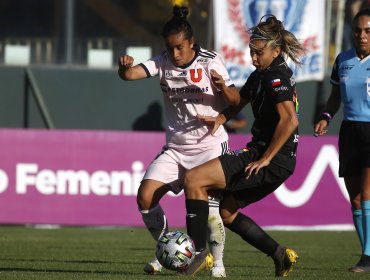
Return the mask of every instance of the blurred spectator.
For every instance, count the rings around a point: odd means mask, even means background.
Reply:
[[[244,114],[240,111],[235,117],[231,119],[226,123],[224,125],[228,133],[235,133],[239,131],[241,129],[245,128],[247,124],[247,122]]]
[[[132,127],[133,130],[140,131],[164,131],[164,129],[162,125],[162,110],[161,105],[157,102],[152,102],[147,109],[147,112],[137,118],[134,123]]]

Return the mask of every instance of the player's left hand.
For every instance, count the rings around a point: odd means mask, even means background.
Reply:
[[[225,121],[225,117],[221,114],[217,115],[219,116],[214,117],[201,115],[197,115],[197,118],[208,126],[212,128],[212,130],[211,134],[214,135],[214,134],[218,129]]]
[[[260,160],[249,163],[245,168],[244,172],[247,180],[251,175],[257,175],[261,168],[268,166],[270,163],[270,161],[266,159],[260,159]]]
[[[211,68],[210,72],[212,80],[215,85],[219,90],[223,90],[226,87],[225,82],[222,76],[216,71],[212,69]]]

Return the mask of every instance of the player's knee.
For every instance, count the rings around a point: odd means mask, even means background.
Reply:
[[[237,211],[235,208],[229,209],[222,206],[221,206],[219,210],[221,218],[223,222],[223,223],[226,227],[231,224],[237,215],[238,212]]]
[[[362,200],[370,200],[370,188],[368,187],[362,189],[362,195],[361,193]],[[360,204],[361,206],[361,201]]]
[[[139,210],[148,210],[146,206],[147,204],[145,203],[145,199],[141,198],[143,197],[137,196],[137,199],[136,200]]]
[[[231,223],[233,221],[230,221],[230,217],[231,217],[228,212],[222,211],[220,209],[220,215],[224,225],[226,226],[227,225]]]
[[[355,196],[357,197],[351,198],[351,205],[353,209],[361,209],[361,196],[359,195]]]
[[[146,192],[139,188],[136,200],[137,202],[138,208],[141,210],[149,210],[152,202],[151,196]]]
[[[186,172],[184,179],[184,191],[187,193],[194,193],[197,187],[196,183],[196,173],[192,170],[190,170]]]

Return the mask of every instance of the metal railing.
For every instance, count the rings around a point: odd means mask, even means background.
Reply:
[[[26,68],[25,73],[24,97],[24,115],[23,128],[29,128],[29,96],[30,98],[29,92],[31,92],[34,99],[41,115],[41,117],[44,123],[46,128],[50,129],[54,129],[55,127],[52,120],[45,102],[38,85],[31,68]]]

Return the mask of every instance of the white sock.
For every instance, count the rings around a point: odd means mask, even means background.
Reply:
[[[140,210],[143,220],[147,228],[155,240],[157,240],[164,234],[168,232],[168,225],[166,217],[164,214],[163,210],[159,204],[156,206],[148,210]]]
[[[209,197],[209,206],[208,229],[208,241],[211,252],[214,258],[214,267],[224,267],[223,261],[223,257],[225,242],[226,235],[225,234],[225,228],[222,221],[221,217],[219,213],[219,206],[220,202],[218,198]]]

